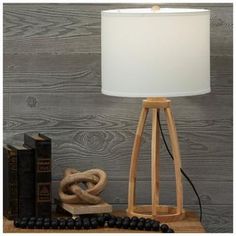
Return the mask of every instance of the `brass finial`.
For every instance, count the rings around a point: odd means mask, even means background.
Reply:
[[[156,12],[154,11],[159,11],[160,9],[161,8],[157,5],[153,5],[155,6],[152,6],[151,10],[152,8],[152,11]]]

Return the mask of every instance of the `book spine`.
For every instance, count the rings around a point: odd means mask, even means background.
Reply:
[[[3,196],[4,216],[9,219],[13,219],[17,217],[18,217],[18,191],[17,170],[17,156],[16,151],[12,150],[7,149],[9,148],[4,147],[3,152]]]
[[[18,187],[19,185],[18,191],[19,201],[18,205],[19,209],[19,217],[28,217],[35,216],[35,173],[34,166],[35,168],[34,154],[34,150],[32,149],[29,149],[25,150],[19,150],[18,153]]]
[[[39,216],[46,217],[50,217],[51,215],[51,140],[36,140],[29,136],[25,135],[25,144],[30,147],[35,149],[35,194],[36,192],[35,200],[36,204],[35,205],[35,214],[38,218]]]

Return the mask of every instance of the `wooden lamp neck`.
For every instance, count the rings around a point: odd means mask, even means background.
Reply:
[[[147,99],[143,100],[143,107],[148,109],[151,108],[165,108],[170,107],[171,101],[164,97],[148,97]]]
[[[147,97],[147,100],[150,101],[165,101],[168,99],[165,97]]]

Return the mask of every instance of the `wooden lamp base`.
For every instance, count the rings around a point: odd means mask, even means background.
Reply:
[[[170,105],[170,100],[163,98],[147,98],[149,99],[143,100],[143,104],[136,133],[133,147],[131,159],[129,180],[128,201],[128,207],[127,211],[128,215],[149,218],[156,219],[162,222],[175,221],[183,219],[185,214],[185,210],[183,208],[183,189],[181,173],[181,161],[178,140],[176,129],[172,112]],[[160,150],[160,130],[158,120],[158,116],[161,109],[163,109],[166,117],[169,133],[170,140],[172,149],[172,154],[174,158],[174,164],[176,184],[176,207],[168,206],[159,204],[160,188],[159,180],[160,156],[159,152]],[[137,162],[141,144],[141,140],[147,115],[150,109],[152,109],[152,133],[151,156],[151,189],[152,205],[135,205],[135,194],[136,180]]]

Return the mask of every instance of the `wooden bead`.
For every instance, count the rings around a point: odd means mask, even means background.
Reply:
[[[104,216],[101,215],[97,217],[97,219],[99,226],[102,226],[100,227],[104,226],[105,222],[105,220]]]
[[[65,229],[66,227],[66,223],[65,219],[60,219],[59,224],[59,228],[61,229]]]
[[[122,226],[122,219],[117,219],[115,227],[116,226],[117,228],[121,228]]]
[[[139,221],[137,225],[137,227],[139,230],[143,230],[144,228],[144,222],[143,221]]]
[[[27,224],[27,221],[23,220],[21,220],[20,224],[20,228],[26,228]]]
[[[35,222],[30,220],[29,220],[27,224],[27,226],[29,229],[33,229],[35,225]]]
[[[108,222],[108,226],[112,228],[115,226],[115,220],[111,218]]]
[[[98,223],[97,220],[92,220],[91,223],[91,228],[96,229],[98,227]]]
[[[160,223],[157,221],[152,224],[152,229],[155,231],[159,231],[160,227]]]
[[[81,229],[82,227],[82,221],[80,220],[75,220],[75,228],[77,229]]]
[[[130,229],[134,229],[132,230],[136,229],[137,223],[138,222],[132,221],[130,223]]]
[[[17,228],[21,227],[20,226],[20,222],[22,221],[18,218],[17,218],[15,219],[14,220],[14,226]]]
[[[161,231],[164,233],[165,233],[169,230],[169,226],[166,224],[162,224],[160,227]]]
[[[38,219],[35,223],[35,228],[37,229],[41,229],[43,226],[43,221],[42,220],[38,221]]]
[[[169,228],[167,232],[168,233],[174,233],[174,230],[170,228]]]
[[[144,226],[144,229],[148,231],[150,231],[152,228],[152,226],[150,222],[146,222]]]
[[[47,221],[43,222],[43,228],[45,229],[49,229],[51,225],[50,226],[50,221]]]
[[[127,220],[124,220],[122,224],[122,226],[124,229],[128,229],[130,224],[131,223]]]

